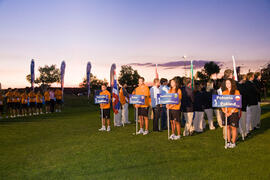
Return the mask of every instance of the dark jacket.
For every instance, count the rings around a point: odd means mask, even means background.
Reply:
[[[257,105],[258,103],[258,98],[257,91],[255,85],[252,81],[246,81],[245,86],[246,84],[247,95],[248,99],[247,97],[247,106]]]
[[[241,110],[246,112],[247,105],[248,101],[248,94],[247,90],[246,83],[242,83],[240,84],[241,83],[237,84],[237,89],[239,90],[240,94],[242,97],[242,106]]]
[[[255,85],[257,92],[258,103],[259,102],[261,102],[261,92],[260,94],[263,84],[262,86],[262,82],[256,79],[253,80],[255,81],[253,81]]]
[[[191,88],[185,86],[181,88],[182,93],[181,106],[181,111],[184,112],[193,112],[194,95],[193,90]]]
[[[203,103],[204,99],[204,96],[202,91],[196,91],[194,94],[194,104],[193,108],[194,106],[194,111],[204,111],[204,101]]]
[[[214,94],[214,90],[209,91],[211,92],[203,91],[203,98],[204,96],[203,100],[204,104],[204,109],[212,109],[212,95]]]

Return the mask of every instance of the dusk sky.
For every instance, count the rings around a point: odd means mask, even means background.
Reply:
[[[35,58],[36,68],[48,64],[55,64],[60,67],[61,60],[65,60],[67,64],[65,80],[66,86],[78,86],[85,75],[87,61],[92,62],[92,72],[99,78],[109,79],[110,64],[116,63],[118,70],[122,64],[150,62],[154,63],[163,63],[175,60],[181,60],[182,55],[187,55],[188,59],[196,59],[226,61],[231,61],[231,55],[235,55],[237,59],[247,61],[263,60],[268,61],[270,57],[270,0],[163,0],[40,0],[0,0],[0,82],[3,88],[29,86],[25,78],[30,71],[30,60]]]

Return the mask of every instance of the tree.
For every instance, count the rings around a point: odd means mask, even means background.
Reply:
[[[220,68],[215,62],[211,61],[207,63],[204,65],[204,68],[206,74],[207,74],[209,78],[210,78],[212,74],[218,73],[220,72]]]
[[[91,90],[96,90],[100,89],[101,85],[104,83],[108,84],[107,80],[105,79],[103,80],[99,79],[91,73],[90,74],[90,88]],[[87,88],[86,77],[83,79],[83,82],[79,84],[79,87],[82,88]],[[91,91],[93,92],[95,91]]]
[[[200,79],[199,80],[203,81],[207,81],[209,78],[207,74],[206,74],[204,69],[201,71],[197,71],[196,77]]]
[[[127,65],[123,65],[124,66],[121,66],[120,74],[119,76],[118,81],[121,85],[128,84],[126,85],[133,88],[138,84],[138,80],[140,76],[137,71],[138,70],[134,70],[131,66]]]
[[[56,67],[56,65],[52,65],[50,66],[46,65],[43,67],[39,67],[39,69],[38,70],[40,75],[34,81],[35,84],[41,84],[41,86],[49,86],[53,83],[57,82],[58,84],[60,81],[60,72],[59,68]],[[31,82],[31,76],[29,73],[26,77],[27,80],[30,84]]]

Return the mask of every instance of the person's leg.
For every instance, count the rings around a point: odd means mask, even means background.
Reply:
[[[107,119],[107,126],[110,127],[110,119]],[[105,125],[105,122],[104,123]]]
[[[174,120],[170,120],[171,125],[171,129],[173,136],[175,134],[174,127]]]
[[[258,102],[257,113],[256,112],[257,116],[256,121],[256,126],[254,127],[259,128],[260,128],[260,121],[261,113],[261,109],[260,102]]]
[[[197,133],[199,131],[198,122],[198,113],[199,112],[195,111],[195,116],[193,121],[194,129]]]
[[[180,136],[181,132],[181,127],[180,122],[177,122],[176,120],[176,125],[178,136]]]
[[[204,112],[198,112],[198,120],[199,128],[199,132],[203,132],[203,128],[204,130],[203,126],[204,116]]]
[[[229,124],[227,127],[227,142],[231,142],[231,131],[230,133],[231,126]]]
[[[213,109],[205,109],[205,112],[207,116],[209,128],[210,130],[214,130],[215,128],[213,122]]]
[[[162,130],[166,130],[167,128],[167,111],[166,106],[165,108],[163,104],[162,106],[161,111],[161,124]]]
[[[140,129],[143,129],[143,116],[139,116],[140,124]]]
[[[221,113],[219,109],[215,109],[215,112],[217,120],[219,127],[222,127],[222,122]]]
[[[251,110],[251,106],[248,106],[247,109],[247,115],[246,124],[246,128],[247,134],[250,133],[251,129],[251,122],[252,116],[251,112],[252,114]]]
[[[232,126],[231,127],[232,138],[231,141],[234,145],[235,144],[237,136],[237,128]]]
[[[148,121],[148,117],[146,117],[148,116],[144,117],[145,126],[145,130],[148,131],[149,127]]]

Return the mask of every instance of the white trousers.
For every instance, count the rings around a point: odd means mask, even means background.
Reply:
[[[215,129],[213,122],[213,109],[205,109],[204,112],[206,113],[208,121],[209,127],[209,129]]]
[[[222,113],[220,109],[215,109],[215,112],[217,120],[219,127],[223,127],[222,124],[222,118],[221,113]]]
[[[193,112],[184,112],[183,115],[184,113],[184,117],[186,121],[185,125],[184,136],[190,135],[188,134],[194,130],[193,124],[192,126],[193,118]]]
[[[259,127],[260,125],[261,109],[260,102],[258,102],[257,111],[256,116],[257,114],[255,124],[254,125],[255,127]]]
[[[203,130],[203,124],[204,116],[204,112],[195,111],[195,116],[193,124],[194,126],[194,130],[197,132],[202,132]]]
[[[129,122],[128,117],[128,105],[129,107],[128,103],[124,103],[126,104],[122,105],[122,122],[124,123],[128,123]]]
[[[247,131],[246,126],[247,122],[246,124],[247,114],[245,111],[244,111],[241,112],[241,117],[239,121],[239,128],[240,134],[244,135],[245,137],[247,135]]]
[[[248,134],[251,130],[253,130],[254,129],[256,120],[257,118],[257,113],[258,105],[250,105],[252,106],[248,106],[247,109],[247,113],[246,126],[246,130]]]

